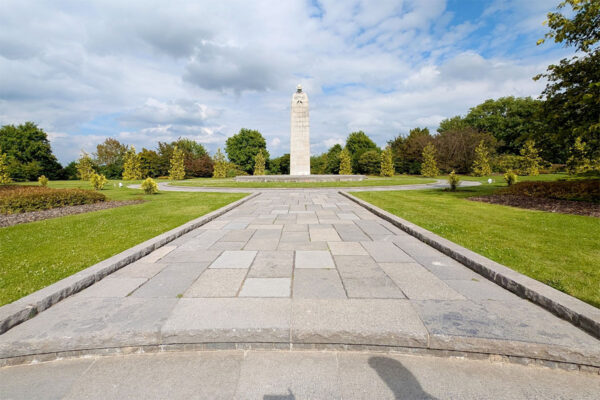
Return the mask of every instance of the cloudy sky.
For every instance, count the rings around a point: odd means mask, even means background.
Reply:
[[[417,126],[435,129],[441,119],[466,112],[469,108],[489,98],[505,96],[538,96],[545,83],[530,79],[570,52],[554,44],[535,45],[547,30],[541,23],[559,0],[435,0],[359,1],[353,0],[191,1],[1,0],[0,5],[0,125],[34,121],[49,133],[54,151],[63,164],[77,158],[81,148],[93,153],[95,146],[109,136],[137,147],[155,148],[158,141],[171,141],[181,136],[195,139],[214,151],[242,127],[260,130],[266,138],[272,156],[289,152],[289,117],[291,96],[300,82],[309,96],[312,152],[318,154],[356,130],[365,130],[380,146],[391,138]]]

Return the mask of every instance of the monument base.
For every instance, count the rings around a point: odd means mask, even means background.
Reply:
[[[361,181],[365,179],[366,175],[251,175],[247,176],[239,176],[235,177],[235,182],[324,182],[347,181]]]

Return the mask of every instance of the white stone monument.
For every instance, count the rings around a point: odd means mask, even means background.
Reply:
[[[291,107],[291,126],[290,149],[290,175],[310,175],[310,148],[309,125],[309,110],[308,97],[302,90],[302,86],[298,84],[296,93],[293,95]]]

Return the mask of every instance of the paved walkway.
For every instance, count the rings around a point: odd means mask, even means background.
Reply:
[[[333,191],[320,190],[266,192],[194,231],[161,248],[0,336],[0,358],[69,351],[89,352],[97,349],[202,344],[203,348],[261,347],[281,349],[316,348],[342,349],[375,346],[379,348],[446,350],[509,355],[600,366],[600,342],[577,328],[494,284]]]
[[[217,352],[187,352],[76,359],[29,365],[0,368],[0,398],[5,400],[58,399],[140,400],[157,399],[255,399],[259,400],[342,399],[478,399],[514,400],[519,399],[597,399],[600,392],[600,380],[597,375],[484,361],[372,353],[330,352],[221,351]]]

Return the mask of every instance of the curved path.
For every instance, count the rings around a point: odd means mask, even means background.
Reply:
[[[600,389],[600,379],[594,375],[484,361],[362,352],[336,352],[212,351],[130,355],[66,360],[0,369],[0,392],[3,399],[97,399],[101,400],[142,399],[250,399],[273,400],[313,399],[507,399],[596,399]]]
[[[248,193],[276,191],[302,191],[307,190],[330,191],[336,192],[341,190],[348,191],[386,191],[409,190],[435,189],[440,188],[445,188],[449,187],[445,180],[439,180],[435,183],[423,184],[398,185],[384,186],[367,186],[345,187],[325,187],[303,188],[271,188],[215,187],[179,186],[165,182],[158,183],[159,190],[168,191],[195,192],[225,192]],[[471,181],[461,181],[460,187],[480,186],[481,182]],[[130,188],[140,188],[140,185],[129,185]]]

